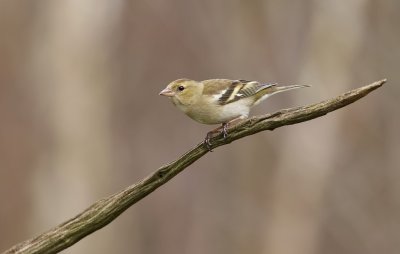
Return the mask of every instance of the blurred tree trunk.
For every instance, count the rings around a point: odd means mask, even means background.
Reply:
[[[40,149],[37,124],[34,115],[34,109],[30,95],[26,90],[23,76],[18,69],[25,64],[29,37],[25,30],[29,26],[31,17],[29,11],[30,3],[25,4],[15,1],[1,1],[0,14],[0,203],[0,249],[15,243],[17,235],[21,239],[29,236],[25,226],[29,220],[29,210],[31,202],[28,194],[30,190],[31,165],[35,163],[36,155]],[[17,219],[19,226],[14,226]]]
[[[265,253],[299,254],[318,253],[319,241],[323,210],[325,203],[324,194],[335,164],[339,158],[340,150],[334,149],[343,145],[347,141],[336,139],[340,132],[340,114],[333,118],[326,119],[319,126],[301,125],[299,132],[293,131],[287,132],[279,147],[280,163],[277,167],[273,193],[275,193],[271,206],[273,213],[271,220],[266,227],[267,237],[265,248]],[[359,51],[358,46],[362,44],[363,34],[366,30],[366,0],[346,2],[345,6],[334,1],[315,1],[311,11],[310,28],[306,52],[308,61],[300,64],[303,68],[299,84],[312,84],[313,88],[308,94],[313,98],[323,93],[322,89],[333,94],[345,91],[352,80],[352,67]],[[323,140],[314,140],[316,135],[323,137]],[[286,154],[290,150],[299,151],[296,153]],[[270,8],[275,10],[279,7],[273,6]],[[277,1],[275,5],[281,3]]]
[[[39,108],[40,121],[47,121],[50,146],[41,156],[43,163],[39,163],[32,181],[34,187],[32,195],[33,212],[30,219],[32,233],[42,230],[74,214],[92,202],[107,191],[111,177],[110,125],[109,118],[114,68],[111,64],[109,52],[113,52],[113,36],[120,6],[120,1],[87,1],[74,0],[70,1],[41,1],[37,3],[32,34],[31,60],[28,67],[32,72],[30,76]],[[97,237],[96,244],[80,244],[74,248],[73,253],[110,253],[115,251],[116,234],[110,229]]]

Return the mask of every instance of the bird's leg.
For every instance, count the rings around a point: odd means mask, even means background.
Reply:
[[[227,131],[228,127],[229,126],[233,124],[234,123],[236,124],[237,123],[245,118],[246,117],[241,116],[236,118],[235,118],[226,123],[223,123],[222,126],[222,130],[223,136],[225,139],[228,135]]]
[[[211,141],[210,143],[211,138],[215,135],[213,134],[220,133],[220,129],[224,127],[222,126],[219,127],[208,132],[204,141],[205,144],[207,148],[210,152],[212,152],[211,147],[211,143]],[[225,135],[224,136],[225,138]]]
[[[226,138],[228,135],[227,131],[228,125],[228,123],[222,123],[222,133],[224,138]]]
[[[211,147],[211,141],[210,141],[213,136],[213,134],[218,133],[222,133],[224,138],[227,138],[228,134],[228,127],[234,123],[238,122],[246,117],[241,116],[239,117],[234,119],[226,123],[222,123],[222,125],[217,128],[212,130],[208,132],[204,141],[205,144],[209,151],[212,152]]]
[[[211,148],[211,144],[210,140],[212,137],[213,132],[211,131],[209,132],[208,132],[204,141],[204,143],[206,147],[209,151],[210,152],[212,152]]]

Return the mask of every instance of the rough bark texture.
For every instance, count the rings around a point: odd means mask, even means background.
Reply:
[[[87,209],[73,218],[38,236],[18,244],[3,253],[56,253],[67,248],[93,232],[105,226],[116,218],[128,208],[167,182],[172,178],[208,152],[208,150],[202,142],[175,161],[167,165],[163,166],[147,177],[135,184],[115,194],[96,202]],[[350,104],[365,96],[385,83],[385,79],[345,93],[337,97],[314,104],[302,107],[281,110],[276,113],[252,117],[233,127],[228,130],[229,135],[225,140],[221,134],[211,140],[212,148],[228,144],[240,138],[266,130],[273,130],[281,126],[290,125],[310,120],[321,116]]]

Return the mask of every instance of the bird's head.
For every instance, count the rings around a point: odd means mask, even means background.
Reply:
[[[203,84],[199,82],[193,80],[187,79],[179,79],[170,83],[165,89],[160,92],[160,95],[170,97],[173,103],[178,106],[186,106],[194,104],[200,97],[203,91]]]

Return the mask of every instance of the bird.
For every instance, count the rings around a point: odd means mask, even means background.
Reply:
[[[181,78],[171,82],[158,94],[169,97],[174,105],[188,116],[199,123],[211,125],[217,124],[221,124],[221,126],[207,133],[204,143],[210,151],[211,144],[210,140],[215,133],[222,133],[225,139],[228,135],[227,129],[229,125],[237,121],[243,120],[249,116],[250,109],[274,94],[299,88],[310,87],[307,85],[298,85],[280,86],[276,83],[262,83],[257,81],[241,80],[219,79],[210,79],[202,81],[198,81],[185,78]]]

